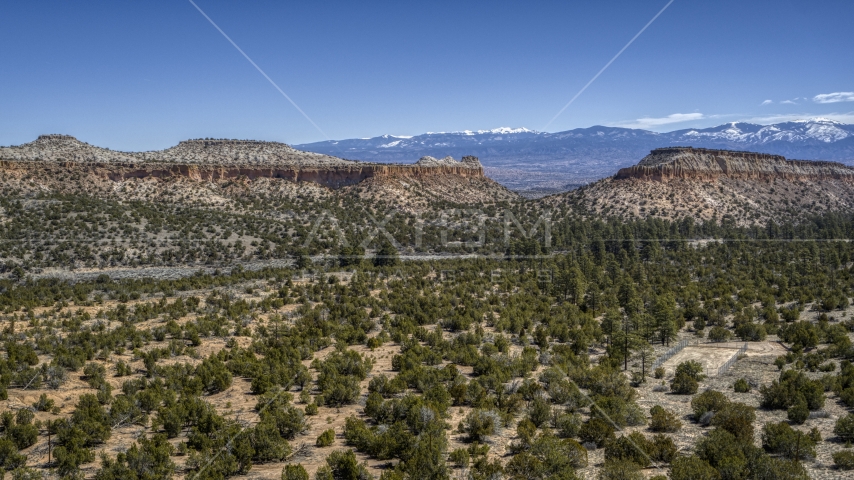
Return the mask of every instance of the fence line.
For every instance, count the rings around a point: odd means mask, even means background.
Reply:
[[[687,346],[689,345],[691,339],[684,339],[669,350],[663,355],[657,359],[656,359],[651,368],[654,369],[656,368],[678,353]]]
[[[725,364],[718,368],[717,375],[718,377],[726,373],[738,359],[740,355],[744,354],[748,348],[748,344],[744,342],[744,344]]]

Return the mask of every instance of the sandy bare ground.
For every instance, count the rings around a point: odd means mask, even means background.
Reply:
[[[667,375],[673,375],[678,364],[691,360],[699,362],[703,367],[704,374],[715,375],[720,367],[733,357],[746,342],[722,342],[720,343],[699,343],[688,346],[668,360],[662,365],[665,369]],[[772,355],[777,356],[785,354],[787,350],[778,342],[767,341],[763,342],[747,342],[748,348],[744,356],[765,356]]]

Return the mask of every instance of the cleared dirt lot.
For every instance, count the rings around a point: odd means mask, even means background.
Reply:
[[[699,343],[688,346],[668,360],[662,365],[665,369],[667,375],[673,375],[678,364],[686,361],[693,360],[702,364],[704,373],[708,375],[715,375],[719,367],[725,364],[743,346],[745,342],[723,342],[721,343]],[[778,342],[768,341],[764,342],[747,342],[748,348],[744,355],[749,356],[767,356],[772,355],[777,356],[785,354],[787,350]]]

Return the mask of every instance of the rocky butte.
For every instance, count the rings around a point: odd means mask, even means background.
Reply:
[[[331,188],[338,188],[359,183],[370,178],[388,178],[403,177],[418,178],[448,175],[470,178],[484,178],[483,169],[476,157],[466,156],[460,162],[449,157],[441,160],[425,157],[413,164],[388,164],[354,161],[297,150],[284,143],[247,140],[201,139],[182,141],[176,146],[165,150],[144,152],[120,152],[94,146],[67,135],[42,135],[35,141],[18,146],[0,147],[0,167],[7,172],[46,169],[61,175],[64,171],[90,174],[116,181],[133,178],[154,178],[185,177],[198,180],[219,180],[237,178],[276,178],[299,182],[312,182]]]
[[[704,180],[716,180],[722,178],[744,180],[765,180],[782,179],[791,181],[800,180],[841,180],[854,182],[854,169],[840,163],[819,161],[789,160],[781,156],[759,153],[686,147],[667,147],[653,150],[635,166],[620,169],[614,178],[618,180],[631,178],[662,181],[677,179]]]
[[[612,177],[603,179],[570,192],[543,199],[545,203],[556,207],[567,204],[586,214],[602,217],[683,219],[690,218],[696,221],[730,221],[742,226],[759,225],[784,221],[798,222],[822,213],[854,210],[854,169],[840,163],[819,161],[788,160],[782,156],[749,152],[683,147],[667,147],[653,150],[636,165],[621,169]]]

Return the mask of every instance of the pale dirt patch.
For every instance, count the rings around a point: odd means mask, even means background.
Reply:
[[[678,364],[688,361],[698,361],[703,367],[703,372],[707,375],[715,375],[718,369],[734,356],[746,342],[724,342],[720,343],[700,343],[688,346],[662,364],[665,369],[667,375],[673,375]],[[766,342],[747,342],[748,348],[744,355],[749,356],[761,356],[772,355],[777,356],[785,354],[787,350],[778,342],[764,341]]]

